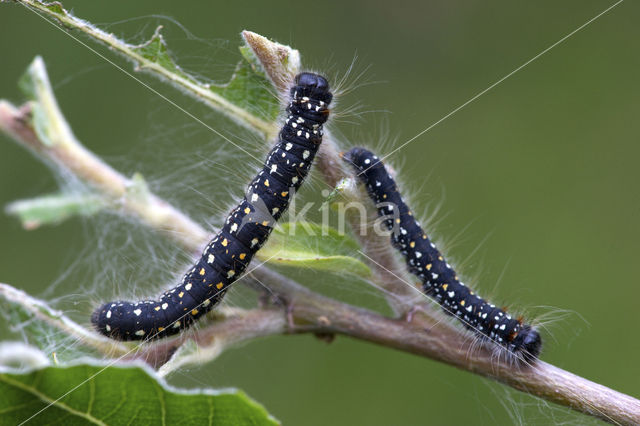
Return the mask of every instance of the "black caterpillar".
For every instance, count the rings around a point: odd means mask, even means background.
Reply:
[[[188,327],[219,303],[227,289],[246,269],[255,253],[266,241],[275,223],[289,206],[289,200],[299,188],[308,173],[322,140],[322,125],[327,121],[329,114],[328,106],[332,99],[327,80],[323,77],[312,73],[301,73],[295,79],[295,84],[290,90],[291,100],[287,108],[288,117],[280,132],[278,142],[269,154],[262,169],[249,185],[246,195],[237,207],[231,211],[220,231],[205,248],[201,258],[185,275],[180,285],[163,293],[158,300],[148,300],[137,302],[117,301],[104,304],[94,312],[91,319],[94,326],[100,333],[117,340],[138,340],[163,337],[175,334]]]
[[[503,310],[484,300],[458,280],[457,275],[426,235],[399,193],[395,182],[377,156],[364,148],[354,148],[343,155],[343,159],[354,166],[360,180],[364,183],[371,198],[376,204],[379,216],[384,218],[384,224],[392,233],[391,239],[393,246],[399,250],[404,257],[410,271],[421,279],[424,293],[435,298],[447,314],[456,316],[466,327],[501,345],[528,362],[537,359],[541,349],[541,338],[538,332],[520,319],[513,318]]]

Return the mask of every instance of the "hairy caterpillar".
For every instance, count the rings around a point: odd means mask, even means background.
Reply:
[[[379,158],[371,152],[362,148],[354,148],[343,155],[343,159],[354,166],[361,181],[365,184],[368,194],[376,204],[379,216],[384,219],[385,226],[392,232],[391,239],[393,246],[399,250],[404,257],[410,271],[421,279],[424,293],[434,298],[447,314],[457,317],[466,327],[503,346],[526,361],[532,361],[539,355],[541,347],[541,339],[538,332],[519,318],[513,318],[503,310],[485,301],[460,282],[456,274],[427,236],[400,195],[395,182]]]
[[[278,141],[269,154],[262,169],[249,185],[246,195],[236,208],[231,211],[222,228],[206,247],[201,257],[187,273],[179,285],[163,293],[159,299],[136,302],[118,301],[105,303],[94,312],[91,319],[94,326],[100,333],[118,340],[138,340],[163,337],[175,334],[189,326],[220,302],[228,287],[245,271],[253,256],[266,241],[275,223],[288,208],[290,199],[300,186],[308,173],[322,140],[322,127],[329,117],[328,106],[332,99],[327,80],[323,77],[312,73],[301,73],[295,79],[295,83],[290,90],[291,100],[287,108],[288,117],[280,132]]]

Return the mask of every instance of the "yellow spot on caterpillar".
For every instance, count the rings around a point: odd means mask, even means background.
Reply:
[[[427,239],[427,235],[425,234],[423,234],[422,237],[423,239]]]
[[[385,194],[387,193],[383,194],[383,199],[386,199],[387,198],[387,194]]]
[[[461,306],[465,306],[465,302],[466,304],[465,300],[462,300],[460,303]]]
[[[156,311],[158,311],[162,308],[160,306],[156,306],[154,309]]]
[[[396,219],[396,223],[398,223],[398,224],[402,221],[399,219],[400,218]]]
[[[432,268],[432,264],[428,264],[427,263],[426,268],[428,271]]]
[[[198,314],[198,310],[197,309],[193,309],[191,312],[191,314],[195,316],[196,315]]]
[[[408,211],[408,215],[411,216],[413,215],[412,211]]]
[[[446,283],[442,285],[443,290],[444,290],[446,291],[448,287],[448,283],[447,285]]]
[[[244,209],[244,213],[246,214],[249,214],[251,211],[249,207],[247,207]]]
[[[265,179],[264,184],[266,187],[269,187],[269,183],[268,179]]]
[[[410,242],[410,247],[413,248],[415,247],[415,242],[413,241]]]
[[[282,193],[281,191],[281,196],[284,197],[286,197],[288,195],[288,191],[283,191]]]
[[[165,330],[165,328],[163,327],[158,327],[158,332],[161,332]]]
[[[201,269],[199,272],[199,273],[201,276],[205,275],[205,270],[206,269],[202,268]]]
[[[216,284],[216,288],[218,289],[222,289],[223,285],[224,286],[223,282],[218,282],[220,283]]]
[[[178,294],[179,298],[182,298],[184,296],[184,292],[182,291]]]
[[[226,247],[228,245],[228,241],[225,237],[222,242],[221,241],[222,246]]]
[[[245,253],[241,253],[239,256],[240,260],[244,260],[246,256],[246,254]]]
[[[439,255],[438,260],[443,261],[444,260],[442,256],[440,256]]]
[[[262,224],[262,226],[268,226],[269,224],[269,222],[267,221],[263,221]]]

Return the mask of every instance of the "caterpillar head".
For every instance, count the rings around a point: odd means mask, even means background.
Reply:
[[[308,72],[304,72],[296,75],[294,85],[292,89],[292,95],[297,91],[298,96],[304,96],[321,101],[326,103],[330,103],[333,97],[329,90],[330,90],[328,81],[323,77],[317,74]]]

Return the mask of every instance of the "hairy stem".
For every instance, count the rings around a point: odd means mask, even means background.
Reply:
[[[393,248],[389,243],[389,237],[369,230],[361,229],[363,221],[351,213],[348,217],[349,223],[364,253],[368,257],[370,265],[375,272],[373,280],[381,289],[387,291],[386,299],[396,316],[405,313],[407,309],[421,302],[416,296],[416,292],[407,281],[402,278],[406,276],[406,269],[396,256]],[[318,167],[326,183],[331,187],[335,187],[344,176],[349,176],[350,172],[345,166],[340,156],[339,145],[328,132],[324,138],[318,162]],[[364,205],[373,207],[369,198],[363,191],[359,191],[355,201]],[[371,223],[377,218],[377,214],[373,208],[368,208],[367,216],[364,223]],[[430,306],[424,311],[429,312]]]

